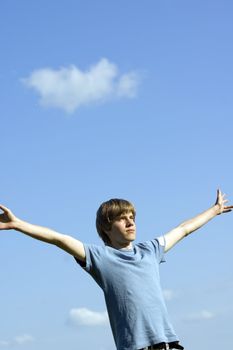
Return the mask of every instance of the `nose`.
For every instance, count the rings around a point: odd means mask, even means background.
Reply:
[[[135,225],[134,224],[134,220],[130,218],[128,218],[127,217],[126,222],[127,227]]]

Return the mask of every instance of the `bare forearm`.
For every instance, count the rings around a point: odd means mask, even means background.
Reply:
[[[217,215],[219,214],[219,206],[215,205],[198,215],[191,219],[185,221],[175,228],[166,234],[165,233],[166,246],[165,251],[167,251],[170,249],[178,242],[182,239],[198,229],[204,225],[212,219]]]
[[[63,235],[53,230],[46,227],[36,225],[32,224],[29,223],[19,219],[17,219],[14,223],[13,227],[12,228],[29,236],[35,239],[43,241],[47,243],[53,244],[57,244],[60,240]]]
[[[200,214],[189,220],[185,221],[179,225],[181,226],[179,227],[183,228],[184,232],[185,237],[186,236],[194,231],[198,229],[204,225],[213,218],[218,215],[218,210],[219,210],[217,205],[215,205]]]
[[[18,219],[17,218],[11,228],[21,232],[35,239],[48,243],[55,245],[68,253],[77,257],[81,260],[85,262],[85,252],[84,248],[83,243],[76,239],[68,235],[59,233],[53,230],[46,227],[35,225]]]

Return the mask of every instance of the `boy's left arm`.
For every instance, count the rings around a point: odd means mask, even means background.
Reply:
[[[224,206],[228,201],[225,196],[218,188],[217,193],[217,199],[214,205],[210,208],[193,218],[184,222],[164,235],[165,241],[165,253],[169,250],[177,243],[182,239],[201,227],[213,218],[218,215],[228,212],[232,211],[233,206]]]

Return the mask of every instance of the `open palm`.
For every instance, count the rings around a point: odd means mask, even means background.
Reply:
[[[226,196],[226,194],[223,194],[219,188],[217,191],[217,198],[215,204],[216,205],[219,207],[219,213],[217,214],[220,214],[232,211],[233,207],[232,205],[230,206],[225,206],[225,204],[229,201],[225,198]]]

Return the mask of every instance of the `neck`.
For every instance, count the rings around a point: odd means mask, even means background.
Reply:
[[[133,245],[132,246],[132,242],[126,243],[122,244],[124,243],[114,242],[115,243],[111,243],[108,245],[116,249],[127,249],[125,250],[129,249],[132,249]]]

